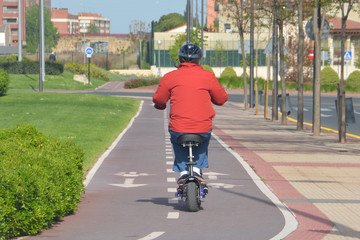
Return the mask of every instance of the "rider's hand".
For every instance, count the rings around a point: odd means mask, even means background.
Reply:
[[[166,108],[166,104],[154,104],[154,106],[156,109],[163,110]]]

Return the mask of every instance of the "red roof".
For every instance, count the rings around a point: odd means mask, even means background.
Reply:
[[[341,18],[337,17],[333,17],[335,18],[329,18],[329,23],[332,30],[337,30],[341,29]],[[356,30],[356,29],[360,30],[360,23],[351,20],[347,20],[346,23],[346,30]]]

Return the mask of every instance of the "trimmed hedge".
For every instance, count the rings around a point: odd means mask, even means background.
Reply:
[[[83,184],[83,173],[82,166],[84,158],[83,150],[78,147],[72,142],[62,142],[55,139],[51,139],[37,131],[33,126],[17,126],[16,128],[10,129],[0,130],[0,239],[12,238],[18,236],[35,234],[48,227],[60,218],[71,213],[77,209],[77,205],[80,201],[81,195],[84,189]]]
[[[208,65],[202,65],[202,68],[205,70],[212,72],[214,72],[212,68]]]
[[[131,89],[146,86],[150,86],[159,84],[160,80],[160,78],[156,79],[151,79],[153,80],[144,79],[136,79],[130,80],[124,84],[124,88],[127,89]]]
[[[321,89],[326,92],[329,92],[336,91],[337,87],[337,86],[340,82],[340,79],[337,73],[333,68],[329,67],[325,67],[321,72]]]
[[[1,68],[0,69],[0,96],[1,96],[5,95],[8,89],[9,81],[9,77],[7,73]]]
[[[349,76],[345,82],[345,87],[346,91],[354,93],[356,93],[360,92],[360,71],[356,70],[357,71],[352,72]]]
[[[229,66],[228,67],[227,66],[221,74],[220,77],[222,78],[226,78],[226,77],[230,78],[232,77],[236,77],[237,75],[233,67]]]
[[[27,60],[28,61],[16,62],[18,61],[2,62],[0,63],[0,67],[1,67],[10,74],[37,74],[39,73],[39,69],[40,67],[39,63],[40,62]],[[45,64],[45,74],[50,75],[60,75],[62,74],[64,70],[64,66],[62,63],[50,61],[46,61]]]
[[[87,75],[88,73],[88,65],[78,64],[74,62],[70,63],[66,63],[65,65],[65,69],[73,73],[78,74],[83,74]],[[109,77],[107,73],[106,73],[100,68],[93,64],[90,64],[90,76],[93,77],[101,79],[105,81],[109,81]]]

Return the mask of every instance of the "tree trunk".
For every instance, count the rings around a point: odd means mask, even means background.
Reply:
[[[314,53],[315,55],[314,59],[315,63],[314,73],[315,71],[314,88],[314,94],[313,98],[314,98],[313,121],[313,135],[315,136],[319,136],[320,134],[321,116],[321,108],[320,104],[321,96],[321,57],[320,53],[321,47],[320,30],[318,24],[318,8],[314,8],[313,11],[313,21],[314,43],[315,49]],[[319,0],[317,0],[317,5],[315,6],[319,6],[318,5]]]
[[[282,114],[281,123],[283,125],[287,125],[287,118],[286,99],[286,87],[285,76],[285,72],[284,70],[285,66],[284,61],[285,63],[284,56],[284,41],[283,24],[283,20],[280,16],[279,21],[279,38],[280,58],[280,76],[282,91],[282,95],[281,100],[282,98],[281,105]]]
[[[248,106],[247,91],[247,81],[246,64],[246,56],[244,39],[243,32],[241,32],[240,35],[241,46],[242,54],[243,68],[243,72],[244,90],[244,99],[243,103],[244,103],[245,110],[248,110]]]
[[[303,1],[301,0],[298,3],[298,25],[299,35],[298,52],[297,56],[298,64],[298,102],[297,123],[297,130],[303,130],[304,114],[304,109],[303,88],[303,70],[304,58],[303,60],[304,54],[304,39],[303,18]]]
[[[340,81],[339,96],[340,104],[338,104],[339,108],[338,120],[339,124],[339,142],[341,143],[345,143],[346,139],[346,127],[345,116],[346,108],[345,101],[344,80],[345,79],[344,72],[344,59],[345,45],[346,37],[345,32],[346,26],[347,16],[344,16],[344,5],[341,5],[342,16],[341,37],[341,72]]]

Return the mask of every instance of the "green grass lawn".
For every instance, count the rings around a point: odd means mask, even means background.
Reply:
[[[106,149],[126,126],[137,111],[139,106],[139,101],[134,99],[85,94],[73,94],[19,91],[9,90],[6,96],[0,97],[0,128],[6,128],[13,127],[19,124],[25,124],[32,125],[45,134],[65,141],[73,141],[85,150],[85,158],[84,169],[88,170],[94,162]]]
[[[81,83],[74,80],[73,79],[74,74],[65,70],[62,75],[56,76],[58,75],[45,75],[45,82],[43,82],[43,89],[58,89],[77,90],[81,90],[94,89],[106,83],[107,82],[97,78],[90,78],[91,85]],[[29,75],[21,74],[9,74],[10,80],[9,89],[39,89],[39,74],[27,74]],[[108,74],[110,81],[125,81],[125,79],[115,74],[109,72],[105,72]]]

